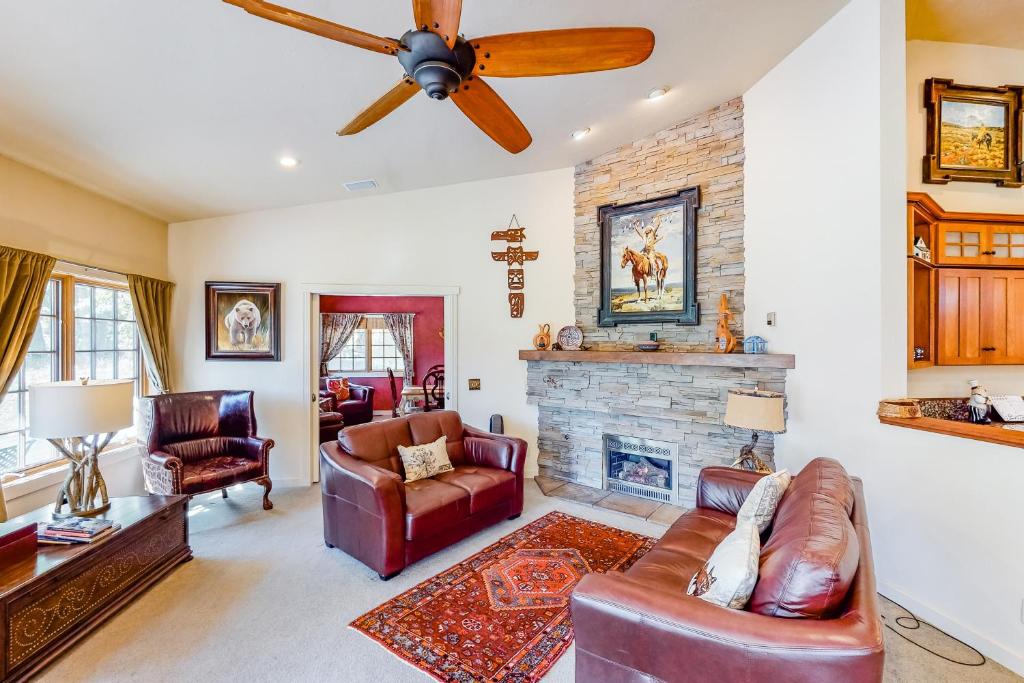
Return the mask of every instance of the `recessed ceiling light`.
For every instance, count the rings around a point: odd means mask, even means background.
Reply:
[[[571,133],[571,137],[575,140],[580,140],[587,136],[591,132],[591,128],[584,128],[575,130]]]
[[[300,163],[299,160],[294,157],[288,156],[283,156],[279,159],[279,163],[283,168],[290,169],[297,167]]]
[[[664,96],[668,93],[669,89],[668,87],[659,87],[651,90],[647,95],[647,99],[651,100],[655,100],[659,99]]]

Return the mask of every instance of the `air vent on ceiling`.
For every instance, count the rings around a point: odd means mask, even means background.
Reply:
[[[365,180],[354,181],[343,183],[346,189],[351,192],[355,192],[366,191],[378,188],[378,185],[376,181],[372,179],[367,179]]]

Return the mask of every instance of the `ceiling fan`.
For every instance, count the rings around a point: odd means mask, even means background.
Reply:
[[[343,43],[397,57],[406,73],[399,83],[339,131],[338,136],[355,134],[382,119],[409,99],[421,88],[435,101],[451,98],[459,109],[479,128],[510,153],[519,153],[531,144],[532,138],[515,113],[481,77],[509,77],[548,76],[600,71],[634,66],[646,60],[654,48],[654,34],[646,28],[580,28],[505,34],[466,40],[458,33],[463,0],[412,0],[416,29],[408,31],[399,39],[380,37],[260,0],[223,0],[254,15]]]

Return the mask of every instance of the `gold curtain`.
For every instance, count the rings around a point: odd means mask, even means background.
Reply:
[[[56,261],[53,257],[12,248],[0,246],[0,400],[4,396],[21,368],[34,336],[47,284]],[[5,498],[0,494],[0,521],[7,521],[7,512]]]
[[[174,287],[173,283],[138,275],[128,274],[129,289],[138,324],[142,348],[146,358],[147,372],[152,388],[159,394],[171,392],[170,371],[170,343],[169,339],[171,300]]]

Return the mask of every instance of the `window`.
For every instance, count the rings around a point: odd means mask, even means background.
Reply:
[[[397,375],[404,373],[404,361],[391,333],[387,328],[381,315],[367,315],[363,322],[343,348],[337,357],[328,363],[328,371],[346,374],[366,373],[384,374],[389,367]]]
[[[137,327],[129,293],[123,290],[91,284],[75,283],[74,316],[74,378],[111,379],[136,379],[136,394],[139,395],[140,359]]]
[[[25,361],[0,405],[0,473],[5,473],[55,460],[59,455],[49,442],[28,438],[28,385],[37,383],[60,380],[61,322],[59,314],[61,308],[62,282],[52,278],[47,286],[39,321]]]
[[[28,437],[29,411],[28,387],[36,383],[83,378],[100,379],[134,379],[136,396],[142,393],[142,365],[137,326],[129,293],[116,285],[82,280],[66,275],[56,275],[48,283],[37,328],[24,363],[0,405],[0,474],[17,472],[60,460],[59,453],[46,441]],[[117,441],[132,437],[134,429],[130,428],[117,435]]]

